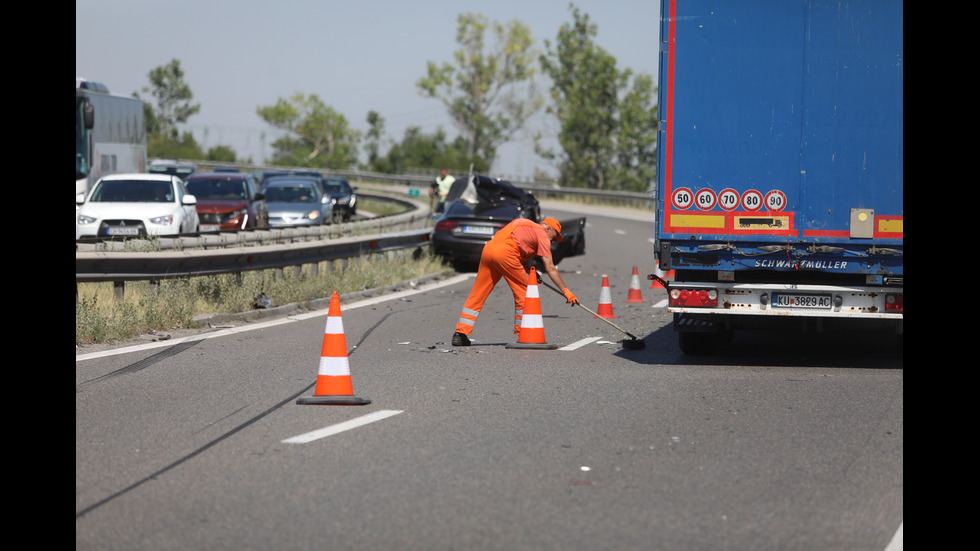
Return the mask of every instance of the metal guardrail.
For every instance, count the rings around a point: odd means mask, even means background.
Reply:
[[[122,294],[123,282],[172,279],[309,265],[314,268],[321,262],[375,255],[403,254],[409,249],[412,255],[421,255],[428,246],[432,222],[429,206],[423,202],[384,196],[377,197],[406,204],[412,208],[407,212],[344,225],[357,226],[359,230],[381,232],[342,237],[324,235],[331,227],[262,230],[229,236],[220,234],[205,236],[175,238],[159,245],[170,250],[136,252],[120,250],[76,250],[76,283],[112,281],[116,284],[117,296]],[[88,247],[105,247],[106,243],[96,243]],[[250,245],[244,239],[253,240]]]
[[[400,192],[391,194],[358,193],[383,200],[404,203],[410,208],[406,213],[344,224],[356,226],[360,232],[380,232],[354,237],[334,237],[338,229],[330,227],[281,229],[159,240],[154,252],[135,252],[118,248],[112,243],[76,244],[76,283],[114,281],[119,295],[124,281],[149,281],[309,265],[316,266],[319,262],[352,258],[373,254],[388,254],[413,249],[412,255],[418,254],[428,246],[432,220],[429,206],[421,196],[427,197],[430,180],[428,176],[392,175],[351,171],[323,171],[325,175],[344,177],[354,182],[387,184]],[[539,197],[558,198],[579,197],[613,203],[655,206],[655,198],[648,194],[579,189],[565,189],[544,185],[521,183],[521,187],[532,190]],[[230,165],[198,163],[199,168],[206,170],[221,166],[237,168],[241,170],[262,170],[266,167],[245,167]],[[272,171],[284,167],[267,167]]]
[[[527,182],[510,180],[512,184],[524,189],[532,191],[538,198],[564,198],[643,207],[653,209],[656,203],[655,193],[626,192],[579,188],[565,188],[538,182]],[[321,170],[324,175],[346,178],[352,182],[377,182],[375,183],[401,185],[423,189],[425,195],[436,175],[395,175],[363,171]],[[216,168],[230,168],[245,172],[272,170],[310,170],[302,167],[259,166],[193,161],[187,161],[196,163],[199,169],[207,171]]]
[[[339,260],[412,249],[419,251],[428,246],[430,229],[416,230],[318,241],[209,250],[169,251],[150,253],[104,252],[88,252],[76,253],[76,282],[129,281],[159,280],[232,273],[255,270],[287,268],[291,266],[314,265],[324,261]]]

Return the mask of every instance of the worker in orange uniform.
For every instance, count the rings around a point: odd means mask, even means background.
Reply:
[[[564,283],[551,258],[551,242],[562,242],[561,224],[553,218],[546,218],[540,223],[518,217],[500,230],[484,246],[474,285],[462,309],[452,340],[453,346],[470,346],[470,338],[477,318],[487,298],[502,276],[505,278],[513,293],[515,308],[515,333],[519,335],[532,257],[540,256],[544,265],[544,270],[564,295],[568,303],[574,306],[580,302]]]

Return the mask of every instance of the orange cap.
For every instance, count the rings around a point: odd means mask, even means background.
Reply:
[[[550,217],[545,219],[541,222],[550,227],[556,231],[558,235],[557,239],[558,243],[563,241],[563,236],[561,232],[561,224],[555,219]]]

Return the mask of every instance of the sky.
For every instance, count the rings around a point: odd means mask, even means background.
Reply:
[[[271,144],[280,133],[255,114],[258,107],[272,105],[297,93],[316,96],[345,117],[352,128],[366,132],[368,111],[376,111],[383,117],[388,141],[400,142],[406,129],[414,126],[429,134],[443,128],[451,139],[458,134],[440,100],[421,97],[414,84],[426,74],[426,62],[452,63],[456,44],[457,15],[476,12],[495,22],[506,23],[516,19],[530,28],[537,50],[545,51],[544,40],[554,41],[560,26],[572,22],[569,0],[355,0],[76,0],[76,76],[105,84],[113,94],[150,96],[141,90],[149,84],[149,71],[178,59],[199,110],[180,129],[192,132],[203,149],[225,144],[235,150],[239,159],[262,163],[271,156]],[[574,6],[597,26],[594,42],[616,58],[618,68],[648,74],[657,82],[660,0],[576,0]],[[536,169],[554,173],[553,167],[535,155],[529,135],[538,132],[554,138],[558,123],[542,114],[531,121],[526,133],[500,148],[491,171],[497,177],[518,180],[532,175]],[[536,83],[545,90],[548,80],[541,74]]]

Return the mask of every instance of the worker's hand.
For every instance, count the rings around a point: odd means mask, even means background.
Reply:
[[[568,304],[577,305],[579,302],[577,298],[571,291],[569,288],[565,288],[563,292]]]

